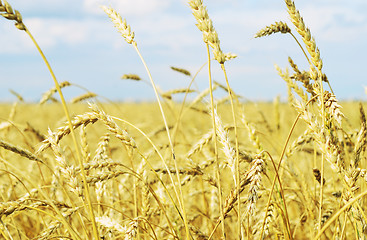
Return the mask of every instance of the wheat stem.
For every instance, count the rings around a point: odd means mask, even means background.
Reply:
[[[36,41],[33,36],[27,28],[24,29],[33,42],[45,63],[51,75],[53,80],[54,80],[55,86],[60,96],[60,97],[65,114],[67,118],[72,137],[75,148],[77,158],[80,166],[82,170],[82,175],[84,187],[86,190],[86,195],[87,203],[85,207],[89,210],[90,217],[92,222],[93,234],[95,238],[96,239],[100,239],[97,226],[95,220],[91,199],[89,193],[89,187],[86,181],[86,174],[83,169],[83,160],[82,162],[80,151],[77,142],[75,133],[72,127],[71,118],[62,92],[58,82],[54,73],[48,61],[40,47]]]

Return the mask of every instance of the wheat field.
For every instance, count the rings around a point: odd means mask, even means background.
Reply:
[[[207,71],[208,88],[200,91],[193,86],[197,74],[178,67],[172,67],[172,71],[192,77],[188,88],[162,92],[155,82],[134,38],[133,28],[111,7],[101,7],[104,11],[124,40],[135,50],[145,69],[156,98],[156,102],[138,103],[110,103],[103,96],[90,92],[66,100],[62,93],[64,88],[76,87],[74,83],[58,81],[40,47],[25,24],[19,11],[13,9],[9,3],[3,0],[0,4],[1,15],[30,37],[44,60],[56,86],[41,95],[39,103],[25,103],[23,97],[12,91],[17,101],[0,104],[0,233],[2,239],[312,239],[367,239],[366,199],[367,189],[366,138],[367,132],[365,110],[367,104],[355,102],[339,102],[332,88],[332,81],[324,74],[322,58],[314,38],[292,0],[284,0],[292,25],[279,21],[268,25],[255,34],[255,38],[276,34],[290,34],[299,45],[310,68],[301,70],[292,59],[288,59],[289,67],[285,69],[275,66],[280,79],[288,90],[287,101],[281,101],[279,96],[271,102],[251,102],[232,89],[224,64],[237,57],[235,53],[222,53],[219,37],[202,0],[191,0],[187,2],[197,22],[197,27],[203,34],[203,51],[209,59],[201,71]],[[220,64],[226,84],[221,84],[213,80],[211,65],[214,61]],[[138,74],[124,74],[122,80],[142,81]],[[216,98],[218,91],[227,94],[224,98]]]

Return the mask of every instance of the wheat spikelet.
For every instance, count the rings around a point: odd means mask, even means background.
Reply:
[[[16,212],[19,212],[28,209],[32,210],[32,209],[40,207],[51,206],[49,202],[42,200],[35,200],[26,196],[25,198],[21,198],[17,200],[13,201],[3,202],[0,203],[0,217],[4,216],[8,216]],[[70,208],[67,204],[55,201],[52,201],[52,204],[53,204],[60,208]]]
[[[9,92],[15,96],[17,97],[18,101],[23,102],[24,102],[24,100],[22,96],[18,93],[11,89],[9,89]]]
[[[313,174],[314,176],[318,183],[319,182],[321,185],[321,173],[319,169],[315,168],[313,170]],[[325,184],[326,180],[324,177],[322,183]]]
[[[224,55],[226,61],[228,61],[234,59],[238,57],[238,55],[230,52],[226,53]]]
[[[15,117],[16,112],[18,104],[18,102],[14,102],[12,106],[11,110],[9,114],[8,120],[11,121],[13,121]]]
[[[209,44],[213,49],[214,58],[221,64],[223,64],[226,60],[225,55],[222,51],[220,47],[220,43],[217,32],[216,31],[213,26],[212,21],[209,17],[206,7],[203,4],[202,0],[189,0],[188,3],[192,11],[192,13],[197,21],[196,25],[198,28],[203,34],[203,38],[204,42]]]
[[[0,15],[9,20],[13,20],[16,21],[15,26],[20,30],[26,30],[26,26],[24,24],[22,20],[22,16],[21,15],[17,10],[13,10],[10,4],[5,0],[0,1]]]
[[[342,119],[344,116],[344,115],[341,111],[341,106],[339,105],[335,95],[326,91],[324,93],[324,105],[327,112],[330,116],[332,119],[336,121],[336,127],[341,128],[342,120]]]
[[[160,127],[159,127],[148,134],[148,135],[150,138],[155,136],[166,131],[166,127],[164,126]],[[169,128],[168,129],[170,130],[174,127],[171,125],[167,127]]]
[[[191,76],[191,75],[190,71],[189,71],[185,69],[171,66],[170,68],[175,71],[179,72],[187,76]]]
[[[366,147],[367,141],[366,139],[367,135],[366,119],[364,110],[362,105],[360,102],[360,114],[361,128],[357,136],[356,143],[354,149],[354,160],[353,165],[355,169],[358,165],[360,160],[360,156],[363,151],[364,151]]]
[[[113,23],[115,27],[118,31],[124,38],[127,43],[131,44],[136,41],[134,41],[134,36],[135,36],[134,32],[131,32],[131,29],[129,25],[128,26],[125,19],[122,21],[120,14],[119,14],[112,8],[104,6],[100,7],[103,9],[105,13],[109,16]]]
[[[294,1],[290,0],[285,0],[291,20],[294,25],[295,26],[297,31],[302,37],[303,41],[305,44],[308,51],[311,56],[311,60],[315,67],[319,69],[320,72],[322,68],[322,61],[320,57],[320,52],[316,45],[316,44],[315,40],[311,35],[310,29],[306,27],[302,17],[301,17],[299,12],[296,8]],[[317,78],[312,78],[315,79]]]
[[[261,182],[261,175],[263,171],[264,165],[264,160],[258,155],[251,163],[246,173],[244,178],[240,181],[240,188],[234,188],[230,193],[225,201],[223,212],[225,218],[233,208],[235,204],[238,199],[239,194],[242,193],[246,186],[250,184],[249,192],[248,203],[248,210],[251,211],[254,209],[254,206],[259,195],[257,194],[260,182]],[[219,221],[223,219],[218,219]]]
[[[288,61],[294,72],[298,74],[301,74],[301,71],[299,70],[297,65],[296,65],[291,57],[288,57]]]
[[[35,239],[42,240],[46,239],[50,239],[52,234],[58,229],[62,227],[63,225],[60,221],[56,220],[48,224],[47,228],[42,231]],[[75,207],[77,208],[70,208],[63,212],[62,213],[63,218],[67,219],[71,217],[70,216],[78,210],[79,210],[80,207]]]
[[[205,97],[209,94],[210,94],[210,88],[208,88],[204,90],[191,102],[190,106],[192,106],[199,102]],[[214,91],[218,88],[218,84],[213,84],[212,91]]]
[[[314,90],[314,88],[311,83],[310,80],[311,77],[309,72],[303,71],[301,72],[298,68],[298,67],[293,61],[290,57],[288,57],[288,61],[290,64],[292,68],[295,73],[290,78],[300,82],[302,82],[303,85],[307,92],[311,93],[313,97],[315,94],[313,88]]]
[[[72,103],[77,103],[87,99],[94,98],[98,95],[96,94],[91,92],[87,92],[89,93],[83,94],[74,98],[69,101]]]
[[[101,137],[99,143],[98,141],[98,146],[95,152],[95,155],[93,159],[94,162],[102,161],[107,159],[108,158],[107,151],[108,151],[107,149],[110,139],[110,134],[105,134],[105,135]]]
[[[223,152],[226,157],[226,161],[230,169],[231,169],[234,180],[235,184],[236,182],[236,174],[235,155],[235,151],[233,147],[231,146],[228,134],[228,132],[224,129],[223,124],[217,113],[217,109],[215,108],[214,107],[213,112],[213,113],[217,129],[216,130],[219,142],[223,145]]]
[[[99,109],[98,108],[96,105],[90,105],[91,108],[96,115],[97,113],[98,118],[106,125],[109,130],[110,131],[116,135],[114,136],[121,140],[124,144],[133,148],[135,148],[137,147],[135,142],[133,138],[130,137],[126,130],[121,129],[112,119],[112,118],[103,111]]]
[[[312,134],[310,130],[311,129],[306,129],[304,133],[299,136],[290,146],[287,151],[285,155],[287,158],[291,157],[294,153],[296,151],[302,146],[305,144],[310,143],[313,138]]]
[[[61,174],[64,178],[66,182],[69,187],[70,191],[74,193],[79,196],[82,196],[83,194],[80,182],[77,176],[74,166],[69,166],[69,165],[60,147],[57,142],[57,135],[49,130],[48,137],[49,142],[55,156],[55,160],[57,164],[57,169]]]
[[[308,97],[306,93],[293,81],[289,75],[288,69],[287,69],[283,72],[280,68],[279,66],[275,65],[276,70],[278,71],[278,75],[282,77],[282,78],[287,84],[290,89],[292,89],[302,98],[303,102],[307,102],[308,101]]]
[[[31,124],[27,122],[27,126],[24,129],[24,131],[28,131],[32,133],[36,136],[37,140],[41,142],[45,140],[45,136],[38,130],[36,129],[31,125],[29,125]],[[1,126],[0,128],[1,130]]]
[[[97,217],[96,220],[99,224],[110,231],[112,231],[110,230],[116,231],[121,234],[125,234],[127,229],[124,227],[120,225],[119,221],[117,221],[111,218],[106,216],[101,216],[103,217]]]
[[[87,176],[86,179],[87,183],[93,186],[94,185],[98,182],[104,181],[115,178],[123,174],[127,174],[129,172],[124,171],[116,170],[114,172],[110,171],[110,172],[105,171],[101,173],[91,176]]]
[[[135,238],[137,235],[138,222],[137,220],[134,220],[130,221],[128,226],[126,230],[125,236],[125,240],[131,240],[135,239]]]
[[[50,138],[53,138],[53,135],[55,135],[55,141],[56,145],[62,138],[70,133],[70,130],[69,125],[64,125],[66,126],[59,127],[55,133],[50,132],[49,136],[47,136],[38,150],[37,153],[39,153],[43,151],[51,146],[50,142]],[[84,124],[85,125],[92,124],[98,121],[98,117],[99,115],[93,112],[89,113],[86,113],[82,115],[76,115],[72,121],[73,130],[79,127]]]
[[[213,132],[211,129],[208,133],[204,134],[200,140],[196,142],[190,150],[187,155],[187,158],[191,158],[193,154],[200,152],[203,148],[206,145],[212,140],[213,136]]]
[[[285,22],[284,24],[281,20],[280,22],[275,22],[275,24],[271,24],[270,26],[267,26],[256,33],[254,37],[257,38],[270,35],[275,33],[280,32],[284,34],[289,33],[291,33],[291,30]]]
[[[249,180],[249,196],[247,201],[248,207],[248,213],[251,215],[254,211],[256,203],[258,199],[258,193],[262,178],[262,174],[264,169],[264,161],[259,154],[253,161],[251,167],[248,171],[246,176]]]
[[[241,119],[242,122],[245,126],[248,131],[249,137],[251,141],[256,148],[258,152],[262,152],[263,151],[263,147],[258,137],[258,135],[254,126],[247,121],[245,116],[243,112]]]
[[[0,147],[1,147],[5,149],[20,155],[30,160],[35,161],[42,163],[44,162],[34,154],[27,150],[13,145],[4,141],[0,139]]]
[[[141,80],[140,76],[139,76],[136,74],[124,74],[121,78],[121,79],[125,79],[139,81]]]
[[[81,147],[83,159],[83,162],[87,162],[86,163],[90,161],[90,154],[91,156],[89,149],[86,133],[86,126],[87,125],[83,124],[80,129],[80,131]]]
[[[57,92],[57,91],[56,87],[51,88],[49,91],[48,91],[43,94],[41,100],[40,99],[40,104],[44,104],[47,101],[51,99],[53,94]],[[67,81],[66,81],[59,83],[61,89],[62,88],[72,85],[71,84],[71,83]]]
[[[105,159],[107,160],[92,161],[87,163],[83,163],[83,167],[85,171],[88,171],[93,169],[97,169],[101,170],[104,168],[114,168],[118,166],[123,166],[121,167],[129,168],[123,164],[119,162],[116,162],[111,159]],[[75,170],[76,172],[80,172],[80,167],[76,165]]]
[[[198,166],[194,168],[192,168],[178,169],[180,175],[181,174],[195,176],[199,175],[203,175],[203,172],[202,172],[200,167]],[[153,170],[156,172],[158,172],[164,174],[168,174],[168,173],[167,169],[163,168],[157,168]],[[169,169],[170,172],[175,174],[178,172],[174,169]]]
[[[184,88],[178,88],[180,89],[175,89],[167,91],[161,94],[161,96],[168,99],[172,99],[172,95],[174,94],[189,93],[195,92],[195,91],[190,89]]]

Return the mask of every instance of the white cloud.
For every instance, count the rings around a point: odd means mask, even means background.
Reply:
[[[59,13],[62,11],[66,12],[64,13],[70,12],[70,9],[73,9],[78,8],[78,1],[72,0],[31,0],[33,1],[25,0],[15,0],[13,1],[9,1],[12,7],[17,10],[22,14],[24,14],[24,12],[37,12],[45,14],[54,13]]]
[[[111,6],[124,17],[133,16],[142,16],[148,14],[164,11],[171,3],[172,0],[114,0],[84,0],[84,7],[88,12],[93,13],[101,14],[100,6],[103,5]]]
[[[349,41],[354,40],[360,38],[361,34],[367,29],[366,15],[359,12],[355,7],[342,4],[339,5],[327,6],[328,5],[316,6],[309,6],[302,8],[301,14],[304,18],[305,23],[310,29],[312,34],[315,36],[316,40],[319,39],[324,41],[333,42],[347,43]]]
[[[28,26],[43,46],[48,47],[54,46],[59,43],[64,43],[70,45],[75,45],[86,41],[88,33],[89,27],[87,26],[91,23],[87,22],[78,20],[54,19],[34,18],[27,20]]]
[[[0,41],[0,46],[2,46],[0,49],[0,54],[7,54],[12,53],[12,54],[16,53],[16,54],[28,52],[32,47],[32,43],[28,36],[22,31],[18,30],[13,24],[8,21],[4,21],[0,26],[0,32],[5,33],[7,34],[1,34]]]
[[[98,42],[104,44],[107,38],[108,40],[112,34],[113,29],[113,25],[111,24],[112,31],[110,31],[104,27],[104,21],[91,19],[73,19],[51,18],[29,18],[23,21],[41,47],[42,49],[57,48],[65,48],[65,46],[76,46],[88,43],[94,43]],[[6,24],[0,24],[0,32],[4,32],[8,33],[0,36],[0,44],[3,48],[0,48],[0,53],[18,53],[22,52],[25,53],[34,51],[34,47],[32,42],[24,31],[20,31],[13,26],[13,24],[7,21]]]

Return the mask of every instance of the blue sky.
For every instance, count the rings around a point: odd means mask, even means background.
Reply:
[[[153,100],[154,96],[152,88],[143,82],[120,80],[122,74],[135,73],[148,81],[148,77],[134,49],[124,41],[99,6],[106,5],[115,8],[127,21],[135,33],[137,42],[142,54],[146,60],[156,83],[162,91],[178,88],[187,87],[190,79],[171,70],[170,66],[182,67],[195,73],[206,60],[206,49],[186,1],[179,0],[8,0],[10,4],[22,14],[24,22],[39,43],[50,62],[59,81],[67,81],[82,86],[99,95],[112,100]],[[284,21],[295,31],[287,14],[285,3],[279,0],[208,0],[204,2],[220,38],[223,51],[237,54],[238,58],[226,63],[230,84],[237,93],[251,100],[271,100],[279,94],[286,100],[286,85],[276,72],[274,64],[287,68],[287,59],[290,55],[301,69],[308,69],[307,63],[296,43],[289,35],[278,34],[259,39],[252,38],[258,30],[277,21]],[[367,1],[363,0],[344,1],[340,0],[297,0],[296,5],[313,35],[320,50],[324,65],[324,69],[338,98],[346,100],[367,98],[363,87],[367,85],[366,57],[367,53],[366,41],[367,37]],[[44,92],[53,86],[53,82],[42,60],[31,41],[25,33],[16,29],[10,21],[0,18],[0,101],[12,101],[16,99],[8,90],[15,90],[28,101],[38,101]],[[200,91],[208,87],[207,71],[203,70],[198,76],[196,83]],[[85,91],[74,87],[64,89],[67,99],[80,95]],[[224,78],[217,63],[213,63],[213,79],[224,83]],[[217,92],[218,97],[225,93]]]

